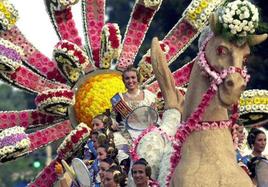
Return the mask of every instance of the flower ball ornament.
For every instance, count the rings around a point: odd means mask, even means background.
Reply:
[[[103,71],[99,70],[99,73],[89,76],[85,81],[78,89],[75,95],[75,99],[76,101],[74,107],[75,115],[77,121],[85,123],[90,126],[92,120],[95,116],[104,112],[108,109],[111,109],[112,107],[110,100],[116,93],[121,92],[125,92],[126,90],[122,78],[121,73],[114,71],[107,71],[103,70]]]
[[[256,123],[260,123],[268,119],[268,91],[266,90],[262,90],[255,89],[251,90],[247,90],[243,92],[240,98],[240,107],[239,105],[240,119],[243,121],[244,125],[251,125]]]
[[[91,130],[86,124],[82,123],[81,123],[69,134],[68,134],[60,146],[58,147],[57,152],[61,160],[62,159],[66,159],[74,153],[79,149],[80,149],[82,143],[86,141],[89,137],[91,132]]]
[[[89,63],[89,60],[87,55],[83,49],[82,49],[77,45],[71,42],[66,40],[61,40],[55,47],[53,53],[54,58],[57,63],[59,68],[60,68],[61,72],[71,83],[75,83],[79,78],[82,73],[83,75],[83,70],[86,68]]]
[[[63,116],[67,115],[67,108],[74,104],[74,92],[73,94],[72,90],[64,89],[51,89],[40,93],[39,93],[35,99],[35,102],[39,110],[46,113],[56,115],[63,115]]]
[[[254,5],[248,1],[244,0],[236,0],[236,1],[229,3],[223,8],[219,10],[219,18],[218,16],[219,24],[216,26],[218,27],[218,31],[223,33],[227,38],[232,39],[232,38],[237,40],[241,45],[245,42],[246,42],[246,38],[251,34],[253,34],[258,26],[259,19],[259,15],[258,10],[255,5]]]
[[[108,23],[103,27],[102,31],[101,46],[100,58],[101,56],[100,68],[107,69],[111,67],[111,64],[113,60],[118,60],[120,53],[121,44],[120,46],[121,40],[121,36],[118,24],[112,23]]]

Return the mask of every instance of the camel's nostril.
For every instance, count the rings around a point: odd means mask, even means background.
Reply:
[[[227,80],[226,82],[226,86],[229,87],[233,87],[234,86],[234,82],[231,80]]]
[[[242,92],[243,91],[246,89],[246,85],[242,85],[241,88]]]

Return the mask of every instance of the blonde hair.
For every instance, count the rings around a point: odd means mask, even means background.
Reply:
[[[111,127],[112,123],[112,121],[111,117],[107,116],[109,115],[103,114],[98,114],[100,115],[96,115],[93,119],[99,119],[104,124],[104,128],[106,129]]]
[[[131,65],[127,66],[127,67],[122,73],[122,79],[124,82],[124,77],[127,72],[135,72],[137,76],[138,82],[140,83],[141,82],[141,78],[140,73],[133,65]]]

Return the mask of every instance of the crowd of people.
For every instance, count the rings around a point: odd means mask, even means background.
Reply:
[[[143,157],[136,161],[132,161],[129,155],[129,152],[131,144],[141,133],[142,129],[130,127],[126,121],[125,107],[121,112],[119,108],[115,108],[113,112],[108,111],[102,114],[95,116],[92,122],[93,129],[90,137],[83,148],[83,153],[80,157],[87,167],[90,177],[90,182],[92,186],[110,187],[127,186],[147,187],[150,186],[159,186],[159,183],[151,178],[151,167]],[[139,84],[139,74],[137,70],[131,66],[126,69],[122,75],[123,81],[126,87],[127,91],[118,95],[120,102],[124,102],[128,108],[129,112],[141,106],[150,106],[155,108],[156,96],[147,90],[140,89]],[[255,184],[255,169],[256,161],[267,158],[263,154],[266,144],[266,136],[264,132],[256,128],[252,128],[248,134],[247,138],[247,142],[253,153],[244,156],[241,152],[241,146],[236,151],[238,164],[249,174]],[[79,186],[78,182],[74,180],[70,182],[64,173],[64,168],[61,163],[57,163],[55,167],[56,174],[58,175],[58,183],[59,187]],[[237,134],[240,145],[244,142],[245,136],[245,129],[241,124],[237,130]]]
[[[263,153],[265,149],[266,145],[266,141],[267,141],[265,132],[263,130],[256,128],[251,128],[246,138],[244,126],[240,125],[238,129],[238,142],[240,146],[238,146],[237,153],[237,161],[240,166],[245,170],[251,178],[253,182],[253,184],[257,185],[256,176],[256,165],[259,161],[263,160],[267,160],[267,155],[264,155]],[[251,153],[245,155],[241,154],[242,150],[242,146],[245,139],[247,144],[251,150]]]

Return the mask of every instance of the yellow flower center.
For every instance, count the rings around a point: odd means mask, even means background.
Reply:
[[[121,74],[116,71],[112,72],[107,72],[90,76],[87,79],[79,88],[76,93],[75,99],[76,101],[74,106],[75,114],[78,123],[83,122],[87,124],[88,126],[92,127],[91,122],[94,117],[95,116],[104,112],[108,109],[112,108],[110,100],[116,93],[121,92],[125,92],[126,90],[123,82],[121,76]]]

